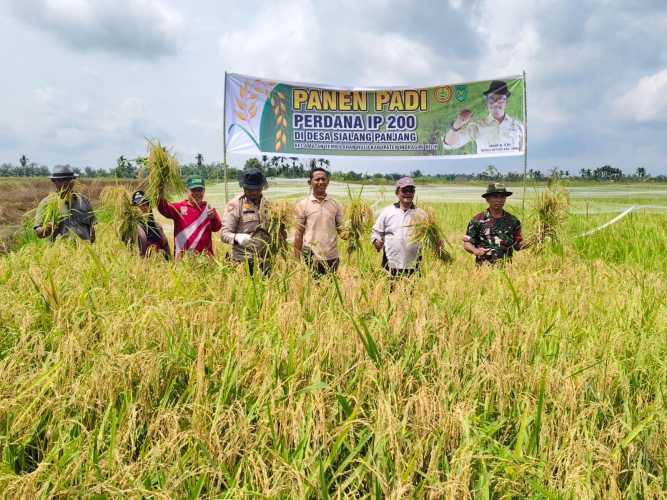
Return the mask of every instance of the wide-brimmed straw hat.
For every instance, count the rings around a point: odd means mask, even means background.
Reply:
[[[78,177],[78,174],[73,171],[69,165],[58,165],[54,167],[50,177],[51,180],[70,180]]]
[[[513,193],[507,190],[504,184],[498,183],[490,183],[487,188],[486,192],[480,196],[484,197],[482,198],[487,198],[488,196],[498,194],[506,196],[511,196]]]

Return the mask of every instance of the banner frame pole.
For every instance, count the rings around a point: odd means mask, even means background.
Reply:
[[[227,71],[224,72],[223,109],[223,158],[224,180],[225,206],[228,202],[229,197],[228,194],[228,177],[227,154],[227,140],[226,136],[227,132],[226,116],[227,94]]]
[[[523,94],[524,114],[524,159],[523,185],[522,202],[522,217],[526,216],[525,215],[526,183],[527,169],[528,134],[527,111],[527,96],[526,73],[523,69],[523,78],[524,90]]]

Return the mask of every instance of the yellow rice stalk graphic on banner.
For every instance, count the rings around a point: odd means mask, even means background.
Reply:
[[[260,150],[259,135],[254,125],[259,108],[264,107],[260,100],[270,100],[272,111],[276,122],[277,128],[275,139],[275,150],[278,151],[287,144],[287,137],[286,132],[288,125],[286,118],[286,97],[284,93],[275,91],[275,82],[245,79],[239,88],[238,94],[233,99],[234,103],[233,116],[242,123],[236,123],[229,127],[239,126],[253,141]]]
[[[276,152],[280,151],[281,147],[287,145],[287,139],[286,132],[288,125],[286,118],[285,119],[286,109],[285,102],[286,98],[285,94],[279,91],[272,91],[270,100],[277,127],[275,149]]]

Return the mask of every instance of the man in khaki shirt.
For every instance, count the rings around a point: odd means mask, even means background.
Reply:
[[[338,235],[343,225],[343,211],[340,204],[327,196],[326,190],[329,183],[329,174],[324,168],[313,168],[310,173],[308,183],[311,188],[311,195],[297,203],[295,210],[296,227],[294,242],[294,251],[297,258],[303,257],[316,276],[337,271],[339,264],[339,254],[337,245]]]
[[[232,246],[230,256],[233,261],[239,263],[248,260],[250,272],[252,273],[256,264],[263,264],[263,258],[262,251],[266,244],[268,235],[266,231],[268,219],[268,211],[267,200],[262,196],[262,192],[268,185],[265,177],[260,170],[252,169],[243,173],[239,182],[244,191],[228,202],[225,208],[222,224],[221,238],[223,242]]]

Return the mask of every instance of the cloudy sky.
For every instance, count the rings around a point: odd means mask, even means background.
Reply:
[[[556,166],[573,171],[609,164],[630,172],[643,165],[651,174],[667,173],[667,0],[451,0],[419,1],[352,0],[336,1],[283,0],[279,2],[194,0],[186,3],[173,0],[3,0],[0,4],[0,56],[4,69],[0,85],[4,102],[0,116],[0,162],[16,162],[22,153],[39,164],[69,163],[79,167],[111,168],[120,154],[132,158],[145,152],[145,137],[158,138],[175,149],[181,161],[190,162],[199,151],[209,160],[222,161],[222,104],[224,71],[295,81],[368,86],[426,86],[527,73],[529,145],[529,167],[546,170]],[[379,171],[475,172],[492,163],[504,170],[521,170],[523,158],[496,160],[333,160],[335,168]],[[231,157],[230,164],[243,164],[244,157]]]

